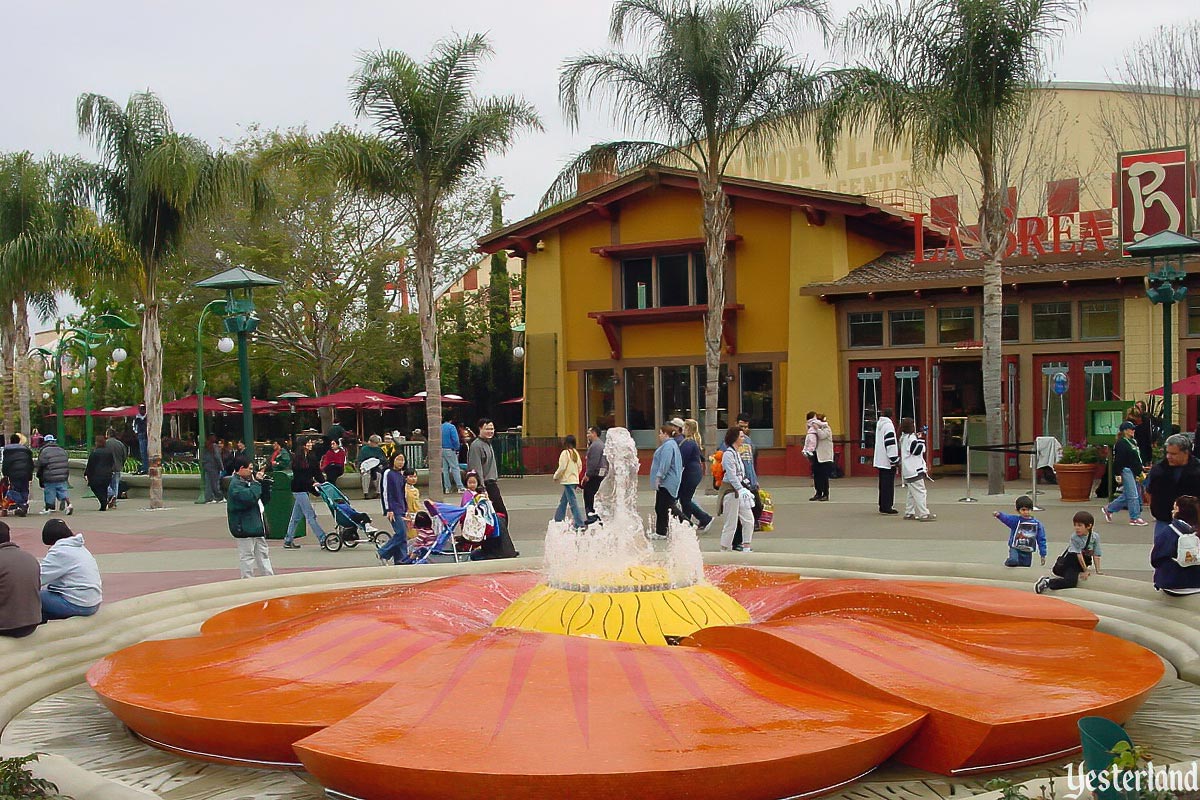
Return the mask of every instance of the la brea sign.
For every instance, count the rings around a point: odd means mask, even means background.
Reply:
[[[1006,243],[1003,255],[1006,259],[1013,256],[1030,257],[1058,254],[1082,253],[1088,241],[1093,243],[1092,251],[1103,254],[1107,250],[1102,232],[1103,212],[1086,212],[1079,214],[1077,226],[1074,214],[1055,214],[1044,217],[1015,217],[1007,211],[1008,224],[1005,235]],[[948,227],[945,247],[934,248],[931,255],[927,255],[924,242],[926,213],[914,213],[914,264],[942,262],[950,260],[965,261],[963,229],[956,221]],[[974,230],[968,230],[967,242],[972,245],[978,244]]]

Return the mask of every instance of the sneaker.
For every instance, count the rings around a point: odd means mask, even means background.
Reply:
[[[880,510],[880,513],[886,515],[896,515],[900,513],[900,512],[893,508],[892,509]]]
[[[822,495],[818,494],[816,494],[809,498],[809,501],[817,501],[821,500]]]
[[[1034,589],[1037,594],[1042,594],[1047,590],[1050,578],[1046,577],[1042,577],[1035,582]]]
[[[928,514],[924,516],[916,517],[917,521],[925,522],[929,522],[936,521],[937,517],[933,514]]]
[[[917,515],[913,514],[905,514],[903,518],[903,519],[908,520],[915,520]]]
[[[704,534],[711,528],[714,521],[711,517],[709,522],[702,526],[697,529],[697,534]]]
[[[40,511],[39,510],[39,515],[47,515],[53,513],[53,509],[44,509]]]
[[[1112,523],[1113,515],[1108,509],[1105,505],[1101,510],[1104,517],[1107,523]]]
[[[748,546],[743,546],[739,548],[738,549],[742,552],[753,552],[752,548]]]
[[[819,502],[820,501],[825,502],[829,501],[829,495],[827,494],[823,494],[817,498]]]
[[[1139,518],[1137,519],[1131,520],[1129,524],[1132,526],[1148,526],[1148,522],[1143,519]]]
[[[293,542],[289,542],[285,541],[283,545],[284,549],[292,549],[296,550],[301,549],[301,545],[297,543]]]
[[[74,510],[72,504],[68,503],[66,506],[65,513],[68,516],[72,515]]]

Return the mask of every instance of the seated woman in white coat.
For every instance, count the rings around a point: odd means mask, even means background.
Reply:
[[[96,560],[85,546],[82,534],[75,534],[62,519],[52,519],[46,522],[42,532],[42,542],[50,548],[40,564],[41,586],[40,596],[44,621],[94,615],[102,603],[102,581]]]

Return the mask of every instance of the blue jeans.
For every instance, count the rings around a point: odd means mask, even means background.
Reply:
[[[1003,564],[1008,567],[1030,567],[1032,564],[1033,553],[1020,551],[1010,547],[1008,559]]]
[[[1141,486],[1135,479],[1129,468],[1123,468],[1122,473],[1122,493],[1113,500],[1105,509],[1110,513],[1115,513],[1121,510],[1127,509],[1131,521],[1141,518],[1142,512]]]
[[[576,527],[584,527],[586,521],[580,509],[576,493],[578,484],[564,484],[559,503],[553,518],[555,522],[564,522],[566,509],[569,505]]]
[[[137,438],[139,449],[139,453],[142,466],[140,475],[148,473],[149,466],[148,445],[148,438],[145,436],[138,436]]]
[[[66,481],[59,482],[51,482],[43,484],[43,494],[45,506],[49,509],[54,509],[56,506],[56,501],[62,501],[69,504],[68,486]]]
[[[29,500],[29,496],[30,480],[10,479],[10,487],[7,493],[8,498],[19,507],[27,508]]]
[[[452,485],[460,494],[464,489],[458,459],[457,451],[444,448],[441,450],[442,464],[442,485],[444,493],[449,492]]]
[[[109,494],[110,498],[114,500],[118,497],[121,477],[122,473],[118,471],[114,471],[112,479],[110,483]]]
[[[392,538],[377,550],[379,558],[385,562],[390,559],[398,564],[407,559],[407,527],[403,516],[397,516],[391,523],[394,532]]]
[[[46,589],[41,589],[39,593],[41,602],[43,621],[63,619],[79,616],[90,616],[97,612],[99,605],[89,607],[79,606],[67,600],[63,597]]]
[[[306,520],[316,533],[319,542],[323,544],[326,534],[318,522],[314,509],[306,492],[293,492],[294,504],[285,536],[284,543],[289,544],[294,541],[295,528],[302,518]]]
[[[679,504],[685,521],[694,516],[700,527],[706,527],[711,523],[713,518],[694,501],[694,495],[703,477],[698,474],[690,477],[685,473],[680,489],[679,498]]]

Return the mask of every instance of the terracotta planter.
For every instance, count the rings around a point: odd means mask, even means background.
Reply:
[[[1054,466],[1057,477],[1061,498],[1065,502],[1086,502],[1090,500],[1091,491],[1096,475],[1096,464],[1064,464],[1060,463]]]

